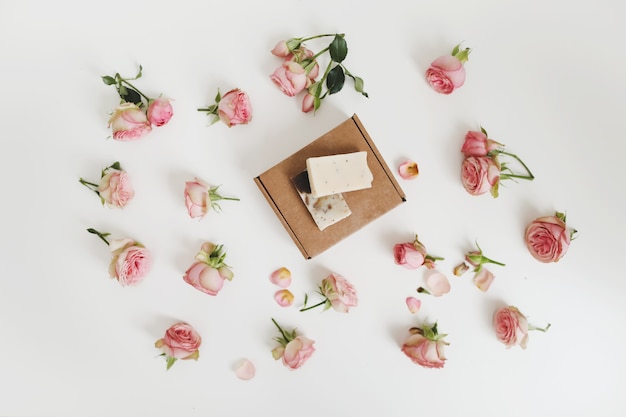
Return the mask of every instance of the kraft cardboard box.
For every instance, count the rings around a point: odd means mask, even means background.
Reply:
[[[280,221],[304,257],[310,259],[326,250],[371,222],[406,201],[406,196],[356,114],[347,120],[260,175],[253,179]],[[371,188],[342,193],[352,213],[346,218],[320,231],[293,184],[291,179],[306,169],[306,158],[354,152],[367,151],[367,163],[373,175],[373,179]]]

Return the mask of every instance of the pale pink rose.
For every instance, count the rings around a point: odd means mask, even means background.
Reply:
[[[282,267],[270,273],[270,281],[274,284],[282,288],[287,288],[291,283],[292,279],[291,272],[286,267]]]
[[[491,139],[489,139],[485,133],[481,131],[468,131],[465,138],[461,151],[465,156],[485,156],[489,153],[497,149],[501,144]]]
[[[170,99],[161,97],[151,101],[148,108],[147,113],[147,118],[150,123],[156,126],[163,126],[169,122],[173,115],[173,110]]]
[[[409,160],[400,164],[398,168],[398,173],[402,179],[409,180],[416,179],[419,173],[418,164],[413,161]]]
[[[232,271],[226,266],[216,269],[204,262],[199,261],[193,263],[187,270],[183,277],[184,281],[191,285],[195,288],[205,293],[213,296],[217,295],[222,288],[225,280],[230,280],[234,277]]]
[[[123,208],[132,200],[135,194],[130,178],[126,171],[109,167],[105,171],[105,175],[102,177],[98,186],[98,193],[106,205],[113,208]]]
[[[492,282],[495,277],[495,275],[485,268],[483,267],[474,275],[474,283],[481,291],[486,292],[489,288]]]
[[[426,72],[426,78],[429,83],[436,92],[444,94],[450,94],[457,88],[461,87],[464,83],[465,79],[465,69],[462,62],[454,56],[450,55],[444,55],[432,62],[430,67]]]
[[[310,357],[315,352],[314,341],[304,336],[297,336],[286,344],[282,353],[282,361],[285,366],[293,370],[300,368]]]
[[[282,41],[278,41],[274,48],[271,51],[272,54],[278,57],[279,57],[283,58],[288,56],[292,53],[289,50],[289,49],[285,40],[280,40]]]
[[[255,366],[250,360],[246,359],[242,359],[237,365],[235,371],[238,378],[242,380],[248,380],[252,379],[255,375]]]
[[[288,307],[292,305],[294,301],[294,295],[287,289],[282,289],[275,292],[274,297],[275,301],[282,307]]]
[[[314,110],[314,102],[315,98],[312,94],[308,93],[303,97],[302,106],[302,112],[307,113],[313,110]]]
[[[128,141],[138,139],[142,137],[151,131],[151,126],[144,112],[134,103],[123,103],[117,107],[108,122],[110,128],[111,127],[114,139],[122,141]]]
[[[449,281],[445,275],[438,272],[434,272],[427,275],[425,279],[427,285],[430,291],[430,294],[436,297],[438,297],[448,293],[451,287]]]
[[[166,356],[170,358],[181,359],[192,359],[197,360],[199,356],[199,349],[202,339],[196,330],[190,325],[184,322],[180,322],[173,325],[166,330],[164,337],[155,342],[155,347],[161,349]]]
[[[285,60],[281,66],[277,68],[273,74],[270,77],[276,86],[286,95],[291,97],[303,90],[306,86],[308,78],[303,67],[298,63],[293,61]]]
[[[250,122],[252,118],[252,107],[248,95],[244,92],[237,88],[231,90],[221,97],[218,106],[218,114],[220,119],[229,127],[241,124],[246,124]]]
[[[112,258],[109,267],[109,275],[117,280],[123,286],[134,285],[140,282],[150,270],[152,265],[152,257],[150,252],[142,245],[132,239],[127,238],[123,239],[114,239],[109,242],[109,247],[112,253]]]
[[[515,306],[508,306],[500,309],[495,313],[493,321],[497,339],[509,348],[513,346],[518,345],[524,349],[526,348],[528,340],[528,323],[526,318]]]
[[[347,313],[351,307],[356,307],[358,304],[358,298],[356,290],[352,284],[345,278],[332,272],[328,277],[324,278],[320,288],[322,293],[330,302],[332,307],[337,311]]]
[[[209,185],[203,181],[195,177],[194,181],[190,181],[186,182],[184,193],[185,201],[189,216],[192,218],[202,218],[208,211],[211,205],[211,202],[209,196]]]
[[[408,308],[411,313],[413,314],[419,311],[421,307],[421,301],[415,298],[416,297],[409,296],[411,297],[407,297],[405,301]]]
[[[430,340],[421,334],[411,334],[402,347],[401,351],[415,363],[427,368],[442,368],[445,364],[446,358],[444,354],[444,348],[448,343],[441,339],[436,341]]]
[[[408,269],[416,269],[423,265],[425,260],[425,253],[417,250],[412,242],[405,242],[407,243],[396,244],[394,247],[394,260],[397,265],[400,265]]]
[[[570,244],[571,234],[565,222],[556,216],[550,216],[540,217],[534,220],[526,227],[525,234],[525,239],[526,245],[532,256],[539,261],[544,263],[557,262],[566,254]]]
[[[499,182],[500,170],[497,164],[490,157],[475,157],[471,156],[465,158],[462,165],[462,183],[467,192],[473,195],[478,195],[483,194],[491,190]]]

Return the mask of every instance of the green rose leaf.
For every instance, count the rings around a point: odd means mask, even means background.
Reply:
[[[343,87],[345,80],[345,75],[343,70],[341,66],[336,66],[330,70],[327,77],[326,84],[328,90],[328,94],[334,94],[340,91]]]
[[[133,103],[141,107],[143,103],[140,94],[136,91],[132,89],[127,88],[121,85],[118,91],[121,98],[123,101]]]
[[[110,76],[103,76],[101,77],[103,81],[106,85],[112,85],[116,84],[116,79]]]
[[[338,63],[342,62],[346,57],[348,52],[347,43],[342,35],[337,34],[329,46],[329,52],[332,60]]]

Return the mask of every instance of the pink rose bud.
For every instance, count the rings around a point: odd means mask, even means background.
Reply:
[[[475,157],[471,156],[465,158],[462,165],[462,183],[466,191],[472,195],[481,195],[491,190],[492,195],[497,196],[497,187],[500,176],[500,168],[490,157]]]
[[[237,88],[228,92],[222,97],[218,104],[218,114],[220,119],[229,127],[242,124],[246,124],[250,122],[252,118],[252,107],[248,95],[244,92]]]
[[[414,245],[410,241],[405,243],[397,244],[394,247],[394,262],[398,265],[400,265],[408,269],[416,269],[424,264],[425,257],[424,253],[417,250]]]
[[[515,306],[509,306],[500,309],[495,313],[493,321],[497,339],[504,344],[508,348],[517,345],[526,350],[528,339],[528,323],[526,318]]]
[[[398,168],[398,172],[401,177],[406,180],[416,179],[419,173],[419,171],[417,163],[413,161],[406,161],[400,164]]]
[[[489,288],[492,282],[495,277],[495,275],[485,268],[483,267],[474,275],[474,283],[481,291],[486,292]]]
[[[280,40],[282,41],[278,41],[274,48],[271,51],[272,54],[278,57],[284,58],[291,54],[285,40]]]
[[[112,130],[114,140],[127,141],[138,139],[142,137],[151,131],[151,126],[145,114],[136,104],[130,103],[123,103],[117,107],[108,122],[109,126]]]
[[[195,288],[205,293],[213,296],[217,295],[222,288],[225,280],[227,279],[227,274],[220,273],[220,271],[203,262],[194,262],[186,271],[183,277],[184,281],[191,285]]]
[[[308,93],[303,97],[302,106],[302,112],[307,113],[313,110],[314,110],[314,104],[315,98],[312,94]]]
[[[433,61],[426,73],[427,80],[431,86],[436,92],[444,94],[450,94],[457,88],[461,87],[464,83],[465,79],[465,69],[463,65],[467,60],[471,49],[467,48],[461,50],[459,43],[453,50],[451,55],[442,56]]]
[[[185,201],[189,216],[192,218],[202,218],[208,211],[210,206],[209,191],[209,185],[203,181],[195,177],[195,180],[186,182],[184,193]]]
[[[440,368],[444,367],[446,359],[444,352],[444,347],[449,344],[444,339],[445,335],[437,335],[436,324],[432,327],[426,327],[424,330],[416,328],[402,346],[402,352],[413,362],[425,368]]]
[[[429,288],[430,292],[433,296],[438,297],[448,293],[451,287],[447,278],[444,274],[436,272],[427,275],[426,279],[425,277],[426,284]]]
[[[160,339],[155,342],[155,347],[161,349],[167,361],[167,370],[179,359],[186,360],[192,359],[196,361],[199,357],[199,348],[202,341],[201,337],[195,329],[190,325],[183,322],[179,322],[168,328],[163,338]]]
[[[315,352],[314,341],[303,336],[297,336],[286,345],[282,354],[282,361],[285,366],[293,370],[300,368],[311,356]]]
[[[149,251],[145,247],[132,239],[127,238],[125,239],[114,239],[109,242],[109,247],[112,253],[112,258],[109,267],[109,275],[116,280],[123,286],[138,284],[146,275],[150,270],[152,266],[152,257]]]
[[[173,115],[173,110],[170,99],[160,97],[151,101],[148,108],[147,113],[147,118],[150,123],[156,126],[163,126],[169,122]]]
[[[273,272],[270,276],[270,281],[274,284],[282,288],[287,288],[291,283],[292,279],[291,272],[285,267],[281,267]]]
[[[130,178],[126,171],[109,167],[104,170],[103,175],[98,186],[98,193],[103,201],[108,207],[117,208],[124,208],[133,198],[135,193],[131,183]]]
[[[332,272],[328,277],[324,278],[320,287],[320,291],[326,298],[335,311],[347,313],[351,307],[356,307],[358,304],[358,298],[356,290],[352,284],[345,278]]]
[[[407,297],[405,301],[407,306],[409,310],[412,314],[418,312],[421,307],[421,301],[415,298],[416,297],[411,297]]]
[[[557,262],[567,253],[572,237],[576,231],[567,227],[565,215],[557,212],[554,216],[550,216],[540,217],[534,220],[526,227],[525,234],[525,243],[531,255],[539,261],[544,263]]]
[[[279,67],[278,67],[270,77],[276,86],[286,95],[291,97],[294,96],[305,88],[307,83],[308,78],[302,65],[296,62],[287,60]]]
[[[465,137],[465,140],[462,146],[461,152],[466,156],[475,156],[480,157],[485,156],[489,153],[497,149],[501,144],[493,140],[487,138],[487,135],[481,131],[468,131]]]
[[[274,297],[275,301],[282,307],[287,307],[292,305],[294,301],[294,295],[287,289],[282,289],[275,292]]]

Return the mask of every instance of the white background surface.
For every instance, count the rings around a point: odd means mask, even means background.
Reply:
[[[3,156],[0,177],[2,194],[0,308],[0,416],[386,415],[470,416],[623,415],[626,362],[624,358],[624,172],[624,17],[620,1],[342,1],[181,1],[34,2],[0,0],[0,120]],[[418,161],[421,173],[417,181],[400,181],[409,201],[315,259],[304,260],[251,179],[356,113],[393,170],[405,157]],[[268,53],[278,40],[327,32],[345,32],[349,50],[346,67],[364,79],[369,100],[352,91],[349,81],[342,92],[325,100],[316,115],[301,113],[299,100],[282,95],[268,77],[281,61]],[[502,186],[500,198],[469,196],[460,183],[461,146],[465,132],[481,126],[529,164],[537,180]],[[100,75],[133,75],[141,63],[145,76],[135,84],[146,94],[174,97],[175,115],[170,123],[137,142],[123,143],[108,139],[107,119],[118,100],[114,88],[101,83]],[[451,277],[452,291],[442,298],[423,297],[422,311],[411,316],[403,300],[422,284],[424,269],[409,271],[393,264],[392,245],[410,240],[416,232],[431,253],[446,258],[437,269]],[[124,288],[108,278],[109,250],[98,238],[84,231],[89,227],[141,240],[156,258],[151,274],[138,286]],[[563,210],[580,234],[561,263],[540,265],[525,249],[522,233],[529,220]],[[236,277],[214,298],[183,283],[182,276],[204,239],[224,244]],[[445,369],[423,369],[400,352],[408,327],[435,320],[450,342]],[[102,208],[96,196],[77,182],[79,177],[97,180],[101,169],[118,160],[131,175],[137,196],[124,211]],[[314,301],[316,286],[331,270],[347,277],[359,291],[360,305],[344,315],[331,311],[297,312],[306,291]],[[465,86],[447,97],[431,91],[423,75],[430,62],[461,41],[471,49]],[[507,349],[495,339],[490,321],[495,308],[503,303],[516,305],[536,324],[552,323],[549,333],[531,332],[528,350]],[[255,110],[252,124],[229,129],[221,123],[208,127],[208,118],[195,109],[212,103],[218,87],[223,93],[236,86],[249,93]],[[179,361],[168,371],[153,344],[178,319],[191,323],[203,336],[199,362]],[[270,357],[276,331],[269,318],[316,340],[317,351],[301,369],[292,372]],[[182,197],[184,182],[196,176],[222,186],[223,193],[240,197],[199,221],[188,218]],[[470,274],[457,278],[450,273],[477,239],[487,255],[508,265],[491,268],[497,278],[486,294],[473,287]],[[292,270],[296,306],[284,309],[275,304],[269,274],[282,265]],[[232,370],[240,358],[252,359],[258,371],[253,381],[239,381]],[[308,43],[317,51],[326,44]]]

